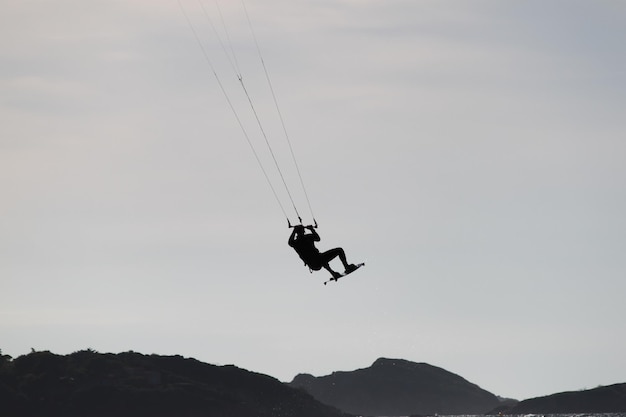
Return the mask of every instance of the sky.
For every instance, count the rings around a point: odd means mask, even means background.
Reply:
[[[297,373],[322,375],[368,367],[380,356],[438,365],[499,396],[522,399],[626,381],[626,302],[626,140],[626,3],[618,0],[358,0],[252,0],[240,1],[146,0],[0,0],[0,350],[14,358],[38,349],[64,354],[88,348],[103,352],[177,354],[215,364],[231,364],[290,382]],[[326,271],[310,273],[287,243],[287,220],[298,222],[236,74],[240,73],[303,223],[319,222],[320,250],[343,246],[350,262],[366,262],[364,269],[325,287]],[[265,63],[310,203],[309,210],[260,62]]]

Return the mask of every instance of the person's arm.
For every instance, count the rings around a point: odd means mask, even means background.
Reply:
[[[295,236],[296,232],[295,228],[294,228],[289,238],[288,243],[289,246],[293,247],[295,242]]]
[[[320,241],[321,239],[319,235],[316,231],[314,227],[312,226],[308,226],[307,228],[311,231],[314,241]]]

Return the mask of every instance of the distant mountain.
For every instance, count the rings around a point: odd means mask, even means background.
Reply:
[[[594,389],[572,392],[564,392],[542,397],[529,399],[522,401],[510,408],[503,410],[500,409],[496,410],[508,414],[522,414],[533,413],[552,414],[583,413],[613,413],[626,412],[626,383],[600,387]]]
[[[348,372],[335,372],[331,375],[320,377],[304,374],[297,375],[289,385],[304,389],[318,400],[348,413],[375,416],[393,416],[447,414],[482,414],[500,405],[499,399],[494,395],[458,376],[443,369],[423,363],[415,363],[404,360],[379,358],[371,367]]]
[[[271,377],[254,373],[232,366],[215,366],[179,356],[144,355],[132,352],[117,354],[101,354],[88,350],[65,356],[44,352],[36,352],[13,359],[0,355],[0,415],[15,417],[179,417],[346,417],[343,413],[313,399],[309,394],[290,387]]]

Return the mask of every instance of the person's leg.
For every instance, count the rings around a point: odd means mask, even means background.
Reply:
[[[332,260],[337,257],[339,257],[346,271],[350,266],[347,262],[346,256],[344,250],[341,248],[335,248],[325,252],[320,255],[323,264],[326,265]]]
[[[338,278],[342,276],[341,274],[333,270],[332,269],[328,264],[323,265],[323,266],[326,270],[330,272],[333,278]]]

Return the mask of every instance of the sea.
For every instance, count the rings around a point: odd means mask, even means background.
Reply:
[[[507,415],[501,414],[496,417],[626,417],[626,413],[579,413],[577,414],[529,414],[511,415]],[[486,417],[486,415],[437,415],[435,416],[423,416],[426,417]],[[405,417],[412,417],[410,416],[402,416]],[[381,417],[386,417],[384,416],[378,416]]]
[[[507,415],[501,414],[496,417],[626,417],[626,413],[579,413],[577,414],[527,414],[511,415]],[[436,415],[434,416],[422,416],[425,417],[486,417],[486,415]],[[377,416],[380,417],[412,417],[410,416]]]

